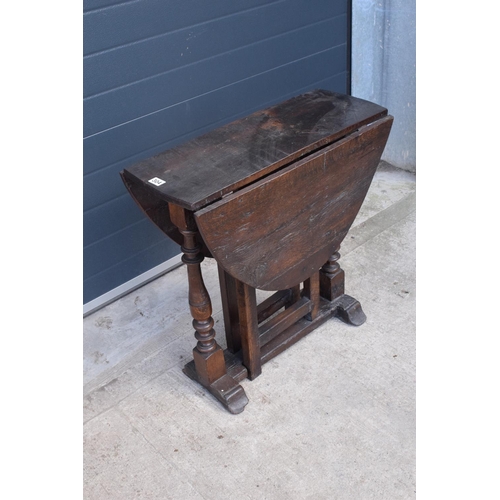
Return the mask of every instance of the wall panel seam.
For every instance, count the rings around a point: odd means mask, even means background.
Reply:
[[[212,122],[196,129],[194,129],[187,133],[172,138],[167,141],[158,144],[150,147],[146,149],[135,153],[129,156],[118,160],[114,162],[102,167],[95,171],[86,173],[83,177],[85,178],[109,168],[113,167],[122,162],[126,161],[134,156],[139,155],[148,151],[153,150],[162,145],[162,144],[166,145],[175,141],[178,141],[185,137],[190,135],[200,130],[207,129],[216,126],[220,123],[228,123],[233,120],[247,112],[249,114],[252,112],[247,110],[240,113],[237,113],[226,118]],[[301,88],[306,88],[317,83],[324,81],[328,79],[333,78],[345,72],[345,70],[334,74],[325,79],[324,78],[320,80],[313,82],[307,86]],[[137,120],[135,119],[130,121],[103,131],[104,132],[114,129],[132,122]],[[177,105],[177,104],[157,111],[164,111],[164,110]],[[206,94],[200,94],[192,99],[202,96]],[[143,118],[155,113],[151,113],[144,116],[140,118]],[[216,90],[220,90],[226,87],[222,87]],[[180,104],[188,101],[182,101]],[[90,136],[85,139],[87,139],[94,136]],[[265,107],[266,103],[261,106]],[[260,107],[255,110],[261,109]],[[300,93],[300,90],[296,91]],[[292,94],[286,94],[289,95],[294,95]],[[86,209],[89,210],[90,208]]]
[[[114,263],[113,265],[109,266],[104,269],[84,278],[83,283],[98,276],[111,270],[126,262],[136,258],[139,256],[148,252],[153,248],[159,245],[165,244],[167,240],[167,236],[165,238],[145,248],[139,252],[135,253],[131,256]]]
[[[91,212],[100,207],[102,207],[107,204],[117,200],[118,199],[123,198],[130,197],[130,193],[126,192],[122,194],[121,194],[110,199],[100,204],[93,207],[84,209],[83,211],[83,215],[89,214]]]
[[[299,31],[321,23],[325,23],[333,20],[339,18],[346,16],[346,14],[344,13],[325,19],[311,23],[276,34],[269,37],[257,40],[248,44],[244,45],[200,59],[184,65],[175,67],[165,71],[143,78],[99,92],[85,96],[83,100],[88,100],[123,88],[167,74],[171,72],[195,65],[202,62],[209,61],[215,58],[219,57],[268,41],[294,32],[295,31]],[[345,40],[344,42],[340,45],[345,44]]]
[[[92,9],[85,10],[85,7],[83,11],[84,15],[90,13],[101,11],[106,9],[110,9],[118,7],[124,5],[140,2],[141,0],[126,0],[121,2],[119,1],[115,3]]]
[[[288,0],[276,0],[266,4],[234,12],[226,15],[205,20],[205,21],[173,30],[147,37],[137,40],[98,51],[85,54],[84,59],[98,55],[121,48],[127,47],[135,44],[176,33],[181,31],[199,27],[200,26],[226,18],[262,8],[266,8],[272,5],[283,2]]]
[[[117,165],[118,164],[124,162],[137,155],[142,155],[148,151],[152,151],[160,147],[164,147],[163,151],[169,148],[171,143],[201,130],[209,130],[219,124],[228,123],[239,117],[244,116],[258,110],[263,109],[275,102],[275,99],[264,103],[256,107],[249,108],[248,110],[230,116],[194,130],[182,135],[136,153],[128,157],[119,160],[87,174],[88,175],[99,172]],[[300,88],[293,92],[285,94],[282,98],[284,100],[302,92],[314,85],[321,83],[343,74],[347,72],[345,70],[323,79],[312,82],[306,86]],[[84,213],[88,211],[93,210],[102,206],[123,196],[129,196],[128,193],[124,193],[98,204],[86,208]]]
[[[188,102],[199,97],[202,97],[240,83],[263,75],[276,70],[299,62],[318,55],[324,53],[335,50],[345,45],[345,43],[337,45],[294,60],[290,62],[283,64],[253,75],[230,83],[204,93],[198,94],[190,98],[151,112],[113,126],[85,137],[84,140],[94,137],[98,135],[136,121],[166,110],[168,109]]]
[[[97,297],[85,303],[83,307],[84,317],[92,313],[123,296],[134,291],[155,279],[182,265],[181,256],[183,254],[179,253],[156,266]]]
[[[105,241],[114,236],[130,228],[138,225],[147,221],[149,222],[149,220],[144,218],[141,218],[141,219],[135,222],[129,224],[111,233],[109,233],[105,236],[98,239],[91,243],[89,243],[83,246],[83,250],[89,249],[94,246],[98,243]]]

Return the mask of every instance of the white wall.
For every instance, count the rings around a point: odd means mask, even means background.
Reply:
[[[382,158],[396,167],[415,172],[416,162],[416,140],[415,136],[416,124],[415,100],[416,96],[415,54],[416,30],[415,16],[416,0],[353,0],[352,27],[352,95],[375,102],[387,108],[394,117],[394,122],[390,137]]]

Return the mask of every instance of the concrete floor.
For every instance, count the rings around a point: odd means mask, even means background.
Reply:
[[[246,380],[241,383],[250,401],[242,414],[230,415],[213,397],[181,373],[195,343],[187,301],[187,280],[184,265],[85,318],[84,323],[84,498],[90,500],[127,499],[227,499],[318,500],[415,499],[415,175],[381,163],[357,220],[342,245],[340,263],[346,273],[346,292],[360,300],[368,320],[358,329],[333,318],[263,367],[262,375],[253,381]],[[216,264],[209,258],[202,265],[206,285],[212,297],[217,341],[225,347]]]

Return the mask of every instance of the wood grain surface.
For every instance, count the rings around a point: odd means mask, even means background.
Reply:
[[[255,183],[232,194],[194,214],[197,225],[206,245],[221,266],[235,278],[256,288],[267,290],[284,290],[306,280],[325,263],[334,250],[338,248],[355,218],[366,195],[387,140],[393,119],[390,115],[357,131],[327,147]]]
[[[162,199],[193,211],[197,210],[233,191],[247,185],[308,154],[352,132],[358,128],[387,115],[387,110],[379,105],[357,98],[324,90],[316,90],[298,96],[218,128],[208,133],[127,168],[129,179],[152,187]],[[156,177],[165,181],[161,186],[150,185],[149,180]]]

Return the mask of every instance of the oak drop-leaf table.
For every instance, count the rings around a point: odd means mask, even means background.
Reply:
[[[331,317],[336,316],[353,325],[361,325],[366,318],[358,301],[344,293],[344,273],[338,263],[340,245],[354,220],[366,195],[389,135],[393,119],[384,107],[355,97],[316,89],[228,124],[123,170],[121,176],[130,194],[149,219],[181,246],[189,280],[189,302],[197,344],[193,351],[193,360],[185,366],[184,372],[207,389],[232,413],[241,413],[248,401],[240,382],[245,378],[253,379],[261,374],[261,366]],[[227,347],[224,351],[216,342],[210,297],[203,282],[200,264],[205,257],[214,258],[218,264]],[[260,304],[256,303],[256,289],[276,292]]]

